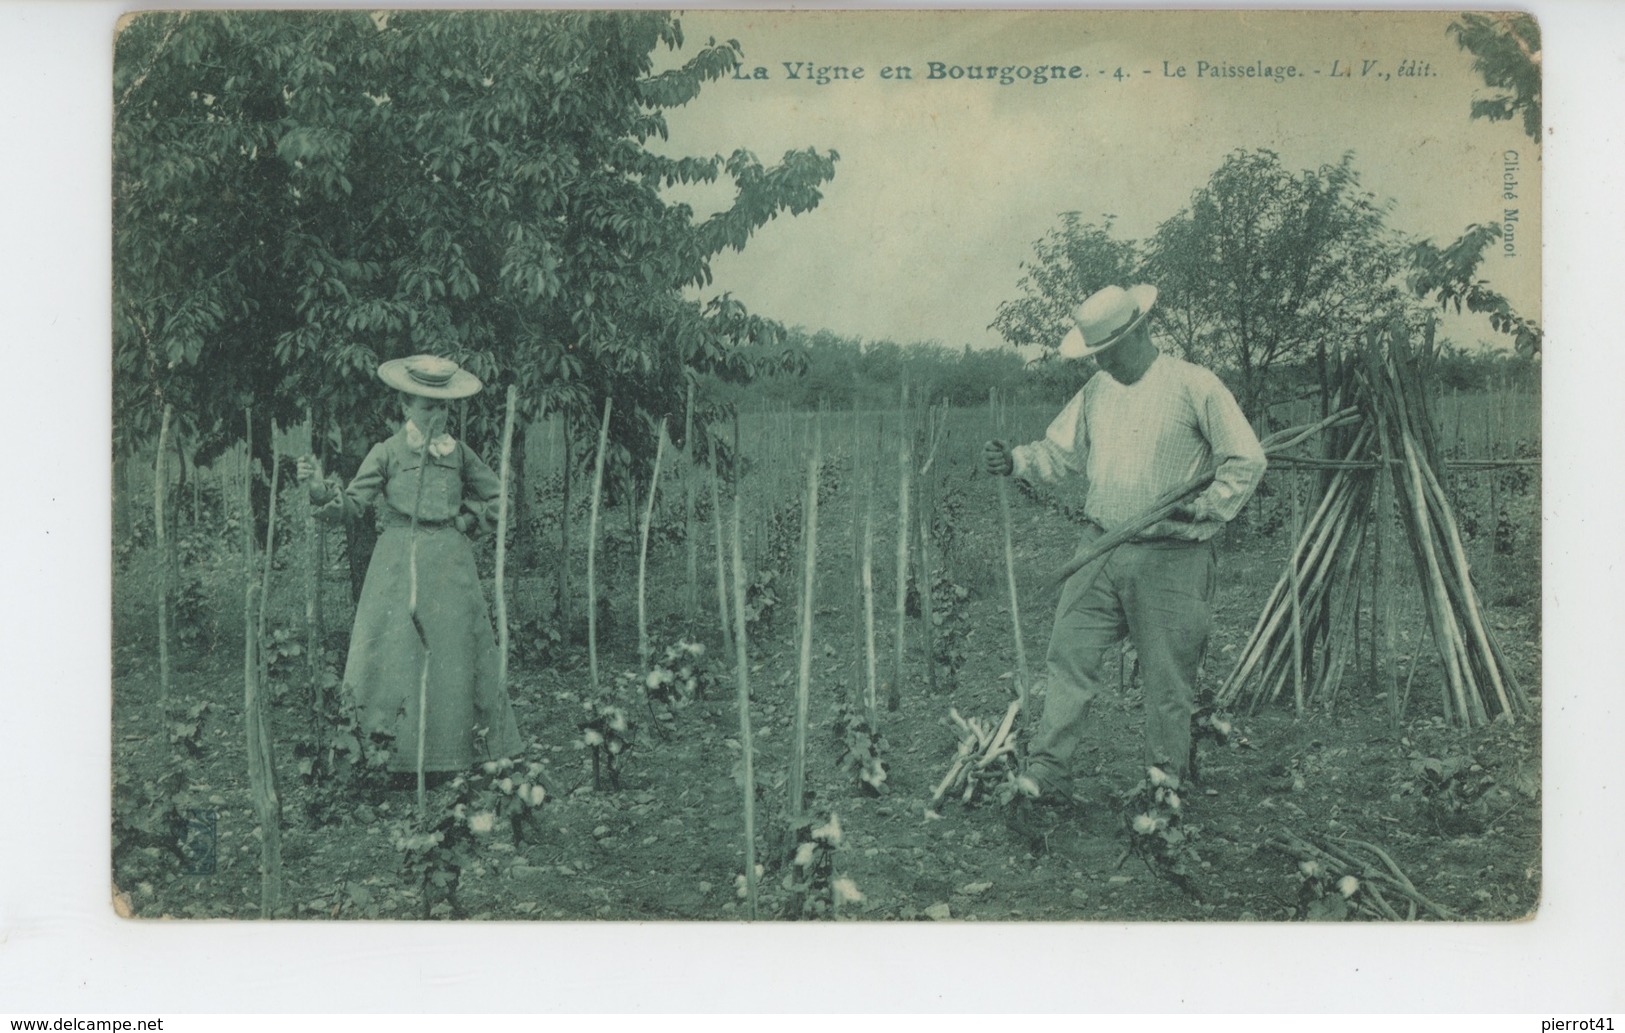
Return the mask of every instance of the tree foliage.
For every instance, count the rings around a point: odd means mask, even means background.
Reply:
[[[1001,303],[990,327],[1016,347],[1037,346],[1053,350],[1071,327],[1071,313],[1085,297],[1108,285],[1125,285],[1134,280],[1138,257],[1135,243],[1115,239],[1110,235],[1115,216],[1105,215],[1101,224],[1085,223],[1079,211],[1063,212],[1059,224],[1033,245],[1035,257],[1022,263],[1023,274],[1018,283],[1021,297]]]
[[[1350,154],[1336,164],[1295,174],[1284,168],[1275,152],[1259,150],[1233,152],[1193,195],[1190,206],[1160,224],[1152,238],[1142,244],[1112,237],[1112,215],[1099,224],[1084,223],[1077,212],[1064,213],[1059,224],[1034,245],[1035,259],[1022,265],[1021,296],[1001,305],[993,327],[1013,344],[1054,348],[1069,327],[1071,310],[1086,296],[1104,285],[1149,281],[1160,289],[1153,317],[1160,336],[1172,342],[1186,358],[1233,372],[1243,404],[1251,411],[1262,402],[1268,372],[1275,363],[1311,359],[1324,366],[1327,355],[1376,320],[1386,320],[1403,299],[1395,283],[1404,251],[1385,225],[1387,209],[1362,189]]]
[[[1524,12],[1499,12],[1491,14],[1464,13],[1448,27],[1459,47],[1474,56],[1473,67],[1489,87],[1500,92],[1493,96],[1476,98],[1471,103],[1471,117],[1499,121],[1520,118],[1523,131],[1538,146],[1541,140],[1542,113],[1541,36],[1538,21]]]
[[[1533,17],[1522,13],[1464,14],[1448,28],[1461,48],[1475,55],[1473,66],[1490,87],[1507,91],[1493,98],[1473,100],[1470,117],[1498,121],[1520,116],[1524,132],[1539,149],[1541,142],[1541,47],[1539,26]],[[1408,253],[1412,268],[1408,283],[1417,297],[1430,298],[1442,308],[1486,314],[1494,330],[1512,336],[1517,353],[1527,358],[1541,353],[1544,333],[1538,323],[1519,315],[1508,300],[1477,274],[1487,248],[1503,237],[1502,225],[1474,224],[1454,242],[1441,248],[1428,239],[1415,244]]]
[[[257,424],[297,422],[312,408],[323,426],[370,438],[379,434],[380,394],[372,371],[383,359],[427,350],[453,357],[494,387],[473,402],[472,420],[494,425],[505,385],[518,385],[525,415],[545,400],[551,411],[590,421],[607,393],[615,396],[617,459],[643,454],[661,415],[682,411],[686,379],[700,371],[737,379],[779,358],[780,327],[725,295],[696,302],[683,293],[711,283],[710,261],[724,248],[740,249],[766,220],[815,208],[837,155],[795,150],[768,166],[743,148],[728,156],[666,157],[646,145],[668,135],[665,114],[738,65],[740,43],[708,41],[673,69],[655,72],[655,54],[685,46],[679,20],[661,12],[192,12],[136,15],[116,40],[114,86],[114,343],[116,434],[125,447],[149,435],[164,401],[186,414],[205,455],[240,437],[243,408],[252,405]],[[736,186],[731,207],[705,219],[661,196],[671,184],[714,181],[724,175]]]
[[[1190,357],[1235,370],[1243,405],[1251,412],[1262,402],[1269,369],[1276,363],[1314,356],[1320,362],[1375,321],[1385,320],[1402,299],[1393,282],[1402,265],[1403,251],[1385,227],[1386,208],[1360,187],[1351,154],[1335,164],[1294,174],[1283,167],[1274,151],[1233,152],[1192,197],[1191,206],[1161,224],[1146,248],[1145,275],[1159,287],[1160,328]]]
[[[1493,289],[1488,282],[1478,276],[1478,270],[1487,249],[1501,239],[1502,229],[1498,224],[1474,224],[1458,239],[1442,249],[1427,239],[1412,245],[1408,252],[1411,268],[1407,282],[1417,297],[1432,299],[1440,308],[1460,312],[1464,310],[1486,315],[1493,329],[1512,337],[1517,353],[1527,357],[1541,352],[1543,333],[1538,323],[1519,315],[1505,296]]]

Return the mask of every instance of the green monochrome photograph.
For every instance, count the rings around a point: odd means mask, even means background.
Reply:
[[[126,919],[792,923],[1515,923],[1537,917],[1542,901],[1542,48],[1537,18],[1513,11],[200,10],[128,13],[111,42],[111,909]]]

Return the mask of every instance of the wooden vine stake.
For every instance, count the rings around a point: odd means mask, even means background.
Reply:
[[[725,654],[732,653],[734,648],[732,632],[730,625],[728,577],[719,489],[720,473],[716,454],[715,435],[708,435],[708,448],[711,471],[709,481],[715,544],[717,601],[721,634]]]
[[[650,670],[651,656],[651,647],[647,621],[646,592],[647,556],[653,515],[660,477],[666,437],[664,419],[657,430],[657,447],[645,511],[641,524],[637,587],[638,645],[641,670],[645,674]]]
[[[571,481],[573,469],[573,437],[570,418],[567,413],[560,416],[562,443],[561,472],[561,513],[559,563],[555,612],[562,625],[569,612],[570,597]]]
[[[742,786],[745,830],[744,835],[745,873],[749,914],[752,921],[758,917],[758,898],[755,853],[755,786],[749,681],[748,640],[745,617],[746,583],[741,542],[742,530],[740,494],[736,489],[733,499],[733,524],[732,545],[734,612],[734,633],[736,668],[736,692],[740,724],[740,740],[742,748]]]
[[[598,537],[598,525],[609,428],[613,402],[611,397],[606,396],[596,455],[589,523],[589,536],[587,552],[587,582],[588,598],[587,609],[590,687],[595,696],[599,693],[600,687],[597,645],[597,607],[596,556]]]
[[[301,491],[304,535],[306,547],[304,616],[306,665],[307,677],[310,683],[313,711],[319,726],[320,718],[325,706],[325,694],[321,676],[323,627],[320,592],[320,579],[324,565],[322,557],[322,536],[316,520],[316,506],[310,502],[308,491]],[[306,407],[306,422],[309,429],[310,452],[313,456],[316,451],[317,429],[312,408]]]
[[[278,428],[275,420],[271,420],[271,497],[265,513],[265,559],[261,566],[260,577],[264,592],[269,595],[271,589],[271,562],[275,560],[277,495],[282,475],[282,451],[277,445]],[[259,616],[260,635],[265,634],[265,608],[262,600]]]
[[[865,662],[864,703],[870,734],[876,734],[878,730],[877,665],[873,579],[873,517],[872,504],[865,514],[863,533],[862,579],[864,600],[865,646]]]
[[[1488,471],[1490,502],[1490,547],[1485,555],[1486,585],[1494,585],[1496,555],[1500,540],[1500,509],[1498,485],[1499,470],[1492,468]],[[1500,426],[1500,415],[1503,409],[1504,401],[1498,397],[1485,412],[1486,457],[1492,461],[1496,458],[1497,444],[1501,439]],[[1495,425],[1492,435],[1491,426],[1492,419]]]
[[[260,644],[260,661],[259,670],[262,684],[269,678],[268,657],[263,648],[268,638],[268,604],[273,568],[280,467],[280,452],[277,441],[278,433],[277,422],[273,419],[271,423],[271,467],[266,538],[261,583],[260,607],[256,621],[258,640]]]
[[[280,905],[281,885],[280,803],[271,762],[260,675],[260,653],[256,628],[258,611],[263,608],[260,583],[251,578],[245,590],[244,671],[245,697],[245,734],[247,743],[251,796],[261,831],[261,918],[271,918]]]
[[[165,506],[167,490],[167,454],[170,426],[174,406],[166,403],[162,415],[155,464],[154,495],[155,545],[159,559],[158,612],[158,642],[160,681],[159,692],[161,702],[167,702],[170,696],[171,674],[169,614],[170,580],[170,559],[165,519]]]
[[[1007,477],[996,477],[995,481],[999,502],[1013,638],[1016,660],[1017,702],[1025,709],[1031,682],[1021,625],[1013,543],[1012,517]],[[1003,436],[1004,424],[996,388],[989,388],[989,403],[995,435]]]
[[[241,470],[243,483],[242,496],[244,503],[242,526],[242,546],[244,559],[251,571],[253,564],[252,557],[256,548],[254,536],[254,523],[252,505],[252,483],[254,475],[252,407],[245,407],[245,445]]]
[[[919,540],[917,589],[919,598],[928,690],[933,697],[940,692],[936,660],[936,633],[934,587],[934,566],[932,552],[931,526],[934,503],[932,478],[929,474],[929,461],[921,468],[917,486],[919,501],[917,519]],[[928,406],[925,411],[928,428],[932,418]]]
[[[789,778],[790,812],[792,824],[799,822],[804,812],[806,754],[810,695],[810,677],[816,580],[819,472],[822,460],[821,422],[815,429],[811,456],[809,460],[804,526],[804,574],[795,733],[795,742]]]
[[[937,668],[934,587],[935,580],[932,535],[932,524],[935,513],[935,477],[932,472],[935,456],[946,425],[946,409],[939,416],[927,398],[922,410],[925,421],[927,448],[925,460],[919,471],[918,490],[919,575],[917,585],[920,599],[926,660],[928,690],[934,696],[941,691]]]
[[[265,561],[261,562],[260,544],[250,531],[250,548],[245,557],[245,567],[248,581],[259,584],[258,602],[252,617],[252,630],[255,635],[258,680],[262,689],[269,677],[268,657],[265,652],[267,637],[267,616],[264,598],[269,594],[272,556],[266,556]],[[269,504],[265,548],[270,553],[275,531],[277,475],[276,424],[273,419],[271,427],[271,440],[272,454]],[[252,459],[250,455],[248,485],[254,480]],[[251,508],[251,496],[245,496]]]
[[[517,400],[517,386],[510,384],[507,389],[500,460],[498,508],[495,549],[495,569],[494,590],[499,642],[498,673],[499,692],[504,695],[507,691],[510,642],[505,575],[507,546],[508,501],[512,459],[512,441]]]
[[[247,558],[248,583],[245,594],[244,720],[251,796],[261,831],[261,917],[272,918],[280,906],[282,877],[280,833],[281,805],[276,782],[265,699],[267,659],[264,648],[269,580],[273,558],[277,493],[277,455],[274,423],[272,433],[272,472],[263,576],[255,568],[252,550]],[[251,506],[251,477],[245,480],[245,501]]]
[[[685,596],[685,611],[691,623],[699,609],[698,574],[698,544],[696,530],[696,469],[694,443],[694,383],[689,381],[686,392],[684,438],[684,452],[688,462],[684,470],[684,508],[687,573]]]
[[[433,434],[426,428],[423,432],[424,444],[420,450],[418,472],[409,529],[409,584],[408,615],[419,640],[422,651],[418,691],[418,715],[415,760],[416,786],[416,805],[421,816],[427,814],[425,757],[427,728],[428,692],[431,651],[425,628],[418,613],[419,588],[419,573],[417,559],[418,525],[427,469],[429,462],[429,444]]]
[[[1393,589],[1390,570],[1392,550],[1393,497],[1392,480],[1386,467],[1387,455],[1382,455],[1383,463],[1374,474],[1376,488],[1374,526],[1375,532],[1372,561],[1374,569],[1372,639],[1372,665],[1374,674],[1380,674],[1386,697],[1389,716],[1397,728],[1401,715],[1402,701],[1397,683]],[[1413,674],[1417,665],[1418,651],[1413,649],[1410,663]]]
[[[907,431],[908,387],[906,383],[902,386],[902,404],[901,408],[902,430],[899,436],[898,462],[899,466],[899,515],[896,563],[894,652],[891,682],[888,697],[888,710],[895,711],[899,709],[904,671],[907,590],[910,536],[910,505],[912,493],[912,441]]]
[[[1295,714],[1301,717],[1305,710],[1302,591],[1298,554],[1298,543],[1303,532],[1302,520],[1297,491],[1299,478],[1294,474],[1288,474],[1288,489],[1291,499],[1291,535],[1292,547],[1289,551],[1288,564],[1289,584],[1291,597],[1292,669]]]
[[[869,479],[871,468],[866,461],[863,445],[865,436],[859,412],[854,405],[850,431],[853,458],[851,524],[850,530],[851,554],[850,610],[852,617],[851,629],[852,635],[850,685],[847,702],[855,708],[861,699],[863,679],[863,658],[865,635],[863,618],[862,561],[862,515],[868,493],[872,488]]]

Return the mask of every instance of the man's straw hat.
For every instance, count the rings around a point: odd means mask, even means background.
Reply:
[[[454,361],[430,354],[420,354],[414,356],[386,361],[378,369],[378,375],[388,385],[406,393],[430,398],[453,399],[469,397],[479,392],[484,387],[478,378],[462,368]]]
[[[1146,318],[1157,297],[1156,286],[1141,284],[1126,289],[1118,286],[1105,287],[1085,299],[1072,314],[1074,325],[1058,347],[1061,358],[1081,358],[1101,352],[1122,340]]]

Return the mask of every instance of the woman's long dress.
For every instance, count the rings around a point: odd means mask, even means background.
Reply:
[[[380,530],[357,609],[343,680],[345,694],[356,705],[363,730],[393,737],[389,769],[412,772],[417,766],[421,681],[424,676],[424,648],[408,609],[413,590],[412,555],[415,535],[417,616],[428,644],[427,712],[423,727],[423,768],[427,771],[461,771],[480,761],[514,755],[522,746],[511,704],[499,682],[496,640],[469,539],[455,526],[459,513],[490,525],[502,485],[490,468],[467,445],[444,436],[433,442],[419,492],[422,438],[410,424],[370,451],[353,480],[324,512],[357,518],[374,505]],[[418,511],[417,530],[411,529],[414,504]]]

